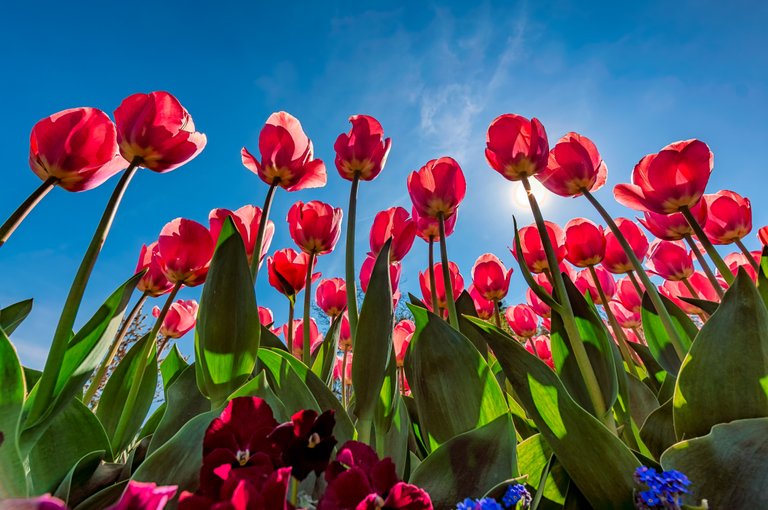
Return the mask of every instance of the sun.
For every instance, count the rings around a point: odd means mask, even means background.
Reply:
[[[517,209],[529,210],[529,203],[527,194],[522,183],[516,182],[512,185],[511,196],[513,206]],[[547,203],[549,199],[549,193],[540,182],[534,179],[529,179],[531,189],[538,202],[539,206],[543,208]]]

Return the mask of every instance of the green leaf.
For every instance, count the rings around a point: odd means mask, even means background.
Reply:
[[[151,339],[148,333],[131,347],[107,381],[97,406],[96,415],[102,423],[111,443],[113,452],[118,453],[128,446],[141,427],[153,402],[158,377],[156,346],[154,344],[149,347],[149,360],[140,382],[136,379],[140,364],[144,362],[142,355],[147,349],[146,345]],[[137,384],[141,384],[132,409],[126,408],[125,404],[132,387]],[[124,420],[128,423],[118,444],[115,434],[119,423]]]
[[[669,447],[677,441],[673,421],[673,409],[672,400],[670,399],[661,406],[650,414],[646,419],[641,428],[640,435],[643,441],[657,460],[659,459],[662,453]]]
[[[642,308],[641,313],[643,330],[647,344],[653,356],[666,371],[676,376],[679,370],[682,360],[678,355],[651,301],[649,295],[645,293],[642,300]],[[661,300],[668,311],[674,326],[683,344],[683,349],[687,352],[698,332],[697,328],[688,315],[670,300],[664,296],[660,295]]]
[[[574,483],[595,508],[634,509],[633,494],[634,485],[633,472],[640,464],[633,454],[621,440],[610,432],[605,426],[573,400],[554,371],[516,341],[495,327],[476,319],[469,319],[483,332],[491,350],[495,353],[509,381],[525,409],[533,420]]]
[[[4,330],[9,337],[15,330],[30,313],[33,305],[33,299],[28,299],[8,306],[4,308],[0,309],[0,328]]]
[[[519,474],[527,477],[526,484],[539,492],[542,475],[553,455],[552,450],[540,433],[533,435],[517,445],[518,468]],[[553,462],[547,476],[542,494],[542,500],[548,503],[560,505],[564,503],[569,483],[569,479],[559,462]]]
[[[626,374],[628,384],[629,396],[629,405],[631,414],[634,421],[638,424],[642,425],[646,420],[650,414],[659,408],[659,403],[653,392],[640,380],[631,374]]]
[[[266,401],[271,409],[276,420],[282,423],[290,420],[292,414],[287,412],[282,402],[272,390],[270,386],[266,375],[266,371],[262,371],[231,395],[228,400],[231,400],[237,397],[249,396],[253,396],[261,398]]]
[[[82,457],[74,464],[56,490],[53,495],[72,506],[74,498],[69,498],[74,486],[76,492],[79,486],[86,483],[96,471],[104,458],[106,452],[102,450],[88,453]]]
[[[109,440],[99,420],[83,403],[73,398],[68,405],[50,421],[49,426],[29,452],[29,460],[30,476],[35,493],[40,494],[55,491],[69,471],[80,459],[94,451],[105,451],[108,458],[112,456]]]
[[[685,473],[691,481],[689,501],[695,503],[702,499],[707,499],[710,509],[747,509],[768,508],[768,493],[765,489],[765,482],[768,478],[768,418],[738,420],[727,424],[716,424],[707,435],[678,443],[668,449],[660,458],[664,470],[675,469]]]
[[[427,491],[435,508],[451,508],[466,497],[478,497],[491,489],[498,484],[517,475],[516,444],[514,427],[508,414],[504,414],[483,426],[458,435],[447,441],[431,453],[416,469],[409,482]]]
[[[323,381],[327,383],[331,380],[333,365],[336,359],[336,354],[340,333],[340,326],[342,319],[342,315],[338,315],[331,323],[325,335],[322,345],[317,351],[312,364],[312,371]]]
[[[706,313],[710,315],[714,313],[717,309],[720,303],[707,300],[689,297],[683,296],[679,296],[679,299],[690,304],[699,308]]]
[[[130,480],[124,480],[122,481],[103,489],[89,497],[82,502],[75,506],[73,510],[101,510],[107,508],[118,500],[124,491],[129,481]]]
[[[376,449],[379,454],[380,458],[390,457],[395,464],[399,476],[404,478],[408,460],[408,442],[411,426],[406,405],[401,396],[397,394],[395,400],[394,413],[387,429],[376,428]]]
[[[758,278],[757,283],[757,287],[764,304],[768,307],[768,246],[764,246],[762,252],[760,264],[757,273]]]
[[[472,299],[468,292],[464,289],[457,300],[456,305],[459,323],[459,330],[477,349],[486,360],[488,357],[488,347],[481,335],[478,334],[476,329],[469,323],[465,316],[472,317],[477,317],[476,310]]]
[[[676,434],[679,439],[701,436],[708,433],[713,425],[740,419],[768,416],[768,312],[749,276],[742,269],[723,298],[720,306],[703,327],[683,363],[677,381],[674,397],[674,418]]]
[[[262,325],[261,328],[260,343],[260,347],[282,350],[288,352],[287,346],[267,327]]]
[[[25,383],[23,370],[15,350],[4,330],[0,326],[0,500],[8,498],[21,498],[27,496],[27,485],[23,463],[17,440],[25,393]]]
[[[394,316],[389,261],[391,238],[383,246],[375,261],[369,285],[361,307],[360,315],[355,336],[354,353],[354,362],[352,368],[352,379],[355,397],[354,412],[360,422],[369,424],[373,421],[376,405],[386,373],[386,364],[382,361],[388,359],[392,346],[392,335],[394,324]]]
[[[160,371],[162,376],[163,384],[166,394],[169,387],[177,376],[189,365],[184,358],[178,348],[178,345],[174,344],[168,355],[164,358],[160,364]]]
[[[405,371],[417,406],[420,423],[428,449],[433,449],[457,435],[487,424],[508,412],[503,393],[489,366],[469,340],[439,317],[422,308],[409,305],[416,321],[416,330],[409,345],[405,360]]]
[[[639,343],[632,342],[628,342],[628,344],[640,358],[645,368],[648,378],[649,379],[644,379],[657,393],[668,374],[658,363],[647,346]]]
[[[397,411],[397,399],[400,392],[398,377],[398,371],[395,351],[393,347],[390,351],[389,356],[385,365],[386,371],[379,397],[378,397],[374,414],[374,423],[375,429],[384,431],[389,430],[393,419]]]
[[[258,316],[258,310],[248,262],[243,242],[231,218],[227,218],[221,232],[202,293],[195,333],[195,357],[199,377],[197,381],[202,393],[210,398],[214,408],[223,405],[229,395],[247,381],[255,367],[261,328]]]

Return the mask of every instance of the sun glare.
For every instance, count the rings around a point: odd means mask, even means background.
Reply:
[[[528,198],[526,192],[522,183],[514,182],[512,188],[512,203],[515,208],[527,210],[529,206]],[[531,189],[540,207],[545,207],[549,198],[549,193],[536,179],[530,179]]]

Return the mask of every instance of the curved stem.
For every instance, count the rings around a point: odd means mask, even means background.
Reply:
[[[96,393],[100,387],[113,360],[118,351],[123,340],[135,318],[149,296],[145,291],[136,303],[124,321],[120,329],[114,339],[109,352],[102,362],[93,379],[82,401],[87,404],[91,403]]]
[[[709,281],[712,286],[720,298],[722,298],[724,294],[722,287],[713,272],[702,253],[701,253],[691,235],[688,234],[683,236],[691,250]]]
[[[293,342],[294,324],[293,326],[294,318],[294,301],[295,297],[289,297],[289,307],[287,327],[286,337],[286,341],[289,352],[293,355]]]
[[[348,397],[346,389],[346,370],[348,359],[349,349],[344,349],[342,357],[342,369],[340,377],[341,381],[341,386],[342,402],[344,409],[347,409],[348,401]]]
[[[257,277],[261,260],[261,254],[264,235],[269,216],[270,211],[276,188],[276,183],[272,183],[267,192],[262,210],[262,213],[251,261],[251,266],[250,268],[254,285],[256,284]]]
[[[687,206],[683,206],[680,210],[694,232],[697,238],[717,268],[721,275],[729,285],[733,282],[734,276],[707,236],[698,222],[692,214]]]
[[[700,299],[700,295],[693,286],[690,282],[688,278],[683,278],[682,280],[684,285],[691,295],[691,297],[696,299]],[[705,324],[709,318],[707,313],[702,311],[697,314]]]
[[[348,211],[346,243],[346,254],[345,271],[347,303],[348,317],[350,328],[351,341],[353,346],[355,341],[358,318],[357,293],[355,267],[355,238],[356,208],[359,180],[359,176],[355,175],[352,181],[350,192]]]
[[[82,299],[89,279],[99,254],[105,242],[110,230],[120,203],[129,184],[138,169],[138,161],[133,161],[124,172],[112,194],[76,274],[64,305],[63,310],[53,336],[52,342],[42,375],[38,385],[38,390],[27,418],[27,427],[31,427],[44,413],[53,396],[62,363]]]
[[[428,272],[430,288],[432,309],[435,314],[440,315],[439,306],[436,289],[435,273],[434,268],[434,241],[433,237],[429,237],[428,260]]]
[[[313,252],[309,254],[309,261],[307,271],[305,287],[303,322],[303,351],[302,356],[304,364],[308,367],[311,367],[310,322],[311,292],[313,267],[315,262],[316,254]]]
[[[757,262],[749,251],[743,243],[741,239],[738,239],[734,242],[737,246],[746,257],[750,264],[754,270],[759,272],[759,266]]]
[[[626,273],[632,283],[637,293],[641,300],[645,292],[637,279],[637,277],[634,272],[630,270]]]
[[[51,191],[58,181],[56,177],[49,177],[22,203],[0,227],[0,247],[7,241],[16,229],[38,203]]]
[[[638,339],[639,340],[645,345],[647,345],[644,335],[641,330],[638,326],[633,326],[631,329],[635,334]]]
[[[458,318],[453,290],[453,286],[450,277],[449,261],[448,261],[446,237],[445,226],[445,219],[443,213],[439,213],[438,219],[441,257],[441,264],[443,280],[446,298],[449,322],[454,329],[459,330]]]

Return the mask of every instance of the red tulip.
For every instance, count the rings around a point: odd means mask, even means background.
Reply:
[[[696,293],[692,294],[683,280],[678,281],[666,280],[659,289],[661,293],[671,300],[688,314],[697,314],[704,313],[702,309],[681,300],[680,297],[692,297],[698,299],[702,299],[714,302],[718,302],[720,298],[707,277],[700,271],[696,271],[687,279],[689,284],[693,287]]]
[[[271,327],[274,323],[274,317],[272,311],[268,307],[259,306],[258,309],[259,320],[260,324],[266,327]]]
[[[75,192],[88,190],[98,186],[128,165],[118,153],[115,126],[106,114],[99,109],[85,107],[65,110],[52,115],[37,122],[31,131],[29,161],[30,167],[34,173],[44,181],[50,178],[56,179],[56,184],[65,190]]]
[[[472,269],[472,279],[475,289],[486,299],[492,301],[498,301],[502,299],[507,295],[513,270],[511,269],[507,270],[499,258],[492,254],[487,253],[480,256],[476,261]]]
[[[694,269],[692,255],[686,248],[685,244],[681,241],[669,241],[657,240],[652,243],[649,251],[646,266],[650,272],[663,278],[669,280],[681,280],[687,278],[693,273]]]
[[[416,235],[426,241],[430,241],[431,240],[436,242],[440,240],[438,220],[432,217],[419,215],[415,206],[412,210],[412,217],[416,227]],[[458,216],[458,209],[454,214],[445,220],[445,232],[447,238],[449,236],[454,232],[456,223]]]
[[[360,276],[361,287],[363,292],[367,292],[376,259],[376,256],[369,252],[361,267]],[[389,264],[390,274],[390,281],[393,297],[399,294],[397,290],[399,285],[400,275],[401,277],[402,266],[400,262],[392,262]]]
[[[550,340],[548,337],[542,335],[530,339],[525,345],[526,349],[532,354],[536,355],[540,359],[546,363],[550,368],[554,369],[554,364],[551,351]],[[535,353],[533,348],[532,344],[535,345]]]
[[[178,218],[165,225],[161,231],[158,242],[158,256],[163,273],[173,283],[179,283],[190,287],[202,284],[205,280],[215,247],[215,243],[206,227],[192,220]]]
[[[566,253],[565,258],[572,264],[578,267],[585,267],[595,265],[601,262],[605,254],[605,248],[606,244],[603,226],[598,225],[584,218],[575,218],[566,223],[564,230],[564,236],[565,240],[564,244]]]
[[[316,290],[315,296],[318,307],[331,317],[335,318],[345,310],[347,305],[346,296],[346,284],[344,279],[340,278],[329,278],[321,281]]]
[[[343,212],[340,208],[335,208],[325,203],[318,201],[312,201],[305,203],[298,201],[289,210],[287,218],[291,237],[300,249],[307,253],[319,255],[330,253],[334,248],[340,237]]]
[[[304,321],[301,319],[295,319],[292,325],[294,342],[293,343],[293,354],[297,359],[302,359],[303,351],[303,342],[299,339],[303,339],[304,329]],[[310,349],[313,353],[323,342],[323,337],[319,330],[316,322],[314,318],[311,318],[309,327],[310,333]],[[288,335],[288,330],[289,324],[282,325],[283,338],[287,341]]]
[[[705,233],[714,244],[729,244],[744,238],[752,229],[752,213],[750,200],[732,191],[722,190],[714,194],[703,196],[708,210],[706,222],[703,226]]]
[[[437,297],[438,306],[441,311],[447,308],[447,301],[444,283],[444,279],[437,275],[442,275],[442,263],[439,262],[434,265],[435,281],[435,286]],[[453,262],[449,262],[448,268],[454,296],[459,296],[464,289],[464,280],[457,265]],[[428,269],[423,272],[419,273],[419,280],[423,298],[426,305],[431,310],[432,297],[430,289],[429,278],[429,272]],[[437,314],[438,312],[433,310]]]
[[[523,304],[519,304],[507,308],[505,312],[505,317],[509,326],[516,335],[526,338],[534,336],[538,330],[538,317],[530,306]]]
[[[348,351],[347,356],[347,363],[345,369],[343,367],[343,356],[338,356],[335,363],[333,373],[333,380],[342,380],[342,371],[344,371],[344,376],[343,385],[352,385],[352,371],[353,353]]]
[[[342,350],[350,351],[352,348],[351,331],[347,312],[345,311],[342,317],[340,327],[340,331],[338,345],[338,349]]]
[[[485,298],[477,289],[474,284],[469,287],[468,292],[473,301],[476,312],[479,318],[486,320],[490,319],[494,315],[496,306],[494,302]]]
[[[697,139],[676,142],[665,147],[657,154],[650,154],[641,159],[633,170],[632,179],[633,184],[620,184],[615,187],[614,194],[617,201],[631,209],[667,214],[679,211],[683,207],[693,207],[699,202],[704,192],[713,168],[714,156],[706,144]]]
[[[617,321],[622,328],[632,328],[641,326],[641,317],[639,312],[627,309],[624,305],[616,301],[612,301],[608,303],[610,308]]]
[[[545,129],[539,120],[535,118],[529,119],[515,114],[503,114],[492,121],[487,131],[485,156],[491,167],[509,180],[514,181],[537,174],[545,170],[549,153],[549,146]]]
[[[595,304],[602,305],[604,304],[601,299],[595,282],[590,271],[587,268],[578,273],[574,282],[575,286],[579,289],[582,294],[586,294],[588,292],[592,300]],[[609,301],[614,295],[616,291],[615,282],[612,275],[608,271],[601,267],[595,267],[594,269],[601,287],[606,297]]]
[[[163,91],[156,91],[148,94],[140,93],[127,97],[114,112],[117,129],[117,139],[122,156],[129,161],[136,161],[139,165],[156,172],[163,173],[173,170],[193,159],[202,151],[207,142],[206,135],[196,132],[192,118],[187,111],[173,95]]]
[[[396,356],[397,367],[402,367],[404,363],[404,359],[410,342],[415,332],[416,328],[415,323],[409,320],[401,320],[395,325],[392,338]]]
[[[341,177],[351,181],[356,177],[361,180],[368,181],[373,180],[381,171],[385,164],[391,145],[391,138],[383,139],[383,127],[375,118],[365,115],[354,115],[348,119],[353,125],[349,133],[343,133],[339,135],[334,145],[336,153],[335,164]]]
[[[541,317],[545,318],[551,316],[551,308],[545,303],[544,303],[530,288],[526,290],[526,301],[529,306],[533,309],[535,313]]]
[[[628,276],[617,281],[616,286],[617,290],[616,294],[617,298],[622,305],[629,310],[635,313],[640,313],[642,306],[642,296],[639,295],[633,283]]]
[[[520,228],[518,232],[524,260],[530,271],[534,273],[541,273],[548,269],[549,266],[541,238],[535,225],[532,225]],[[558,263],[564,260],[566,253],[564,231],[556,224],[549,221],[545,221],[546,230],[553,246]],[[512,249],[512,253],[518,261],[520,260],[517,253],[516,244]]]
[[[724,261],[733,274],[737,274],[740,268],[744,268],[750,278],[755,282],[757,282],[757,272],[744,254],[740,252],[735,253],[731,253],[724,258]],[[754,251],[750,253],[753,259],[759,266],[761,262],[762,255],[762,251]],[[721,284],[724,288],[726,286]]]
[[[326,167],[322,161],[313,157],[313,146],[311,140],[306,136],[298,119],[286,112],[272,113],[259,134],[259,148],[262,158],[259,162],[244,146],[240,152],[243,165],[256,174],[267,184],[280,186],[288,191],[294,191],[325,186],[327,179]]]
[[[371,252],[378,255],[386,241],[391,238],[392,240],[390,255],[390,261],[401,261],[412,247],[416,233],[416,224],[409,216],[408,211],[401,207],[393,207],[376,213],[370,233],[370,244]]]
[[[149,245],[142,245],[135,273],[138,273],[146,269],[147,271],[142,277],[137,285],[139,291],[146,293],[150,296],[157,297],[168,292],[173,288],[173,284],[167,279],[162,270],[158,254],[158,243],[154,242]]]
[[[174,497],[177,491],[177,486],[159,486],[152,482],[138,482],[131,479],[128,483],[119,500],[113,505],[107,508],[107,510],[163,510],[168,502]],[[43,506],[39,509],[53,510],[51,507]],[[62,508],[66,508],[65,504]]]
[[[209,221],[211,234],[214,240],[218,239],[222,227],[227,217],[231,217],[239,233],[243,240],[248,258],[249,264],[252,260],[255,249],[256,239],[260,224],[263,216],[261,208],[250,205],[246,205],[233,212],[227,209],[215,209],[210,212],[209,217]],[[267,220],[262,243],[259,264],[261,264],[270,246],[275,230],[275,226],[273,221]]]
[[[646,211],[644,211],[644,218],[639,218],[638,221],[657,238],[671,241],[683,239],[686,236],[692,236],[694,233],[688,222],[681,213],[673,213],[669,215]],[[691,208],[691,212],[700,225],[704,225],[706,221],[707,213],[706,201],[700,200],[697,205]]]
[[[768,245],[768,226],[763,226],[765,227],[761,227],[758,231],[758,238],[763,246]]]
[[[453,215],[464,198],[466,191],[466,182],[462,171],[459,165],[452,157],[442,157],[430,161],[419,170],[411,173],[408,178],[408,191],[414,206],[420,216],[425,216],[437,218],[441,215],[446,219]]]
[[[174,339],[181,338],[195,326],[198,307],[197,301],[193,300],[178,300],[171,305],[164,319],[159,332],[165,337]],[[155,306],[152,311],[153,317],[158,318],[161,312],[160,308]]]
[[[273,256],[267,258],[268,278],[271,285],[280,292],[290,298],[294,296],[304,288],[306,279],[307,269],[309,262],[309,254],[302,252],[297,253],[294,249],[289,248],[276,251]],[[320,276],[317,274],[313,276],[313,280]]]
[[[607,176],[607,168],[600,155],[595,145],[590,139],[572,131],[561,138],[550,152],[546,169],[535,176],[548,190],[561,196],[579,196],[584,188],[589,191],[595,191],[599,189],[605,184]]]
[[[605,233],[606,241],[606,245],[605,256],[601,265],[614,274],[624,274],[634,269],[631,262],[612,232],[608,231]],[[638,260],[642,261],[647,253],[649,245],[647,238],[639,227],[633,222],[626,218],[618,218],[615,220],[619,229],[626,239]]]

